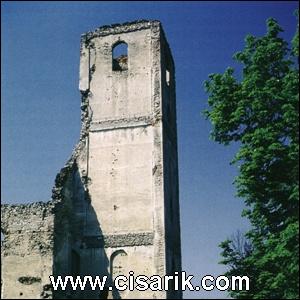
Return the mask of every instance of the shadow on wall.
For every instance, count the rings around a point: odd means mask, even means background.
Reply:
[[[110,260],[107,256],[104,246],[104,241],[100,224],[92,204],[91,198],[87,186],[88,177],[81,176],[76,161],[71,166],[63,168],[61,172],[57,175],[53,192],[54,197],[61,197],[62,201],[61,200],[55,209],[54,228],[53,277],[70,275],[75,276],[84,276],[88,275],[93,277],[98,276],[107,276],[106,287],[101,291],[98,286],[94,291],[88,283],[83,291],[81,291],[79,285],[75,291],[69,282],[65,290],[60,289],[53,292],[53,298],[58,299],[120,299],[120,293],[114,288],[111,292],[108,288],[112,283],[112,263],[110,264],[117,252],[114,252]]]

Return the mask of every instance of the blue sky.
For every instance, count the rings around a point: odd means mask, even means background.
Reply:
[[[2,165],[1,198],[3,203],[16,203],[49,200],[55,176],[68,158],[79,137],[80,125],[80,94],[78,88],[79,54],[80,34],[104,25],[142,19],[157,19],[161,21],[172,51],[176,67],[178,139],[182,241],[183,270],[200,278],[208,274],[221,275],[225,268],[218,264],[220,251],[218,244],[237,230],[247,230],[248,222],[240,216],[243,208],[243,201],[234,197],[235,190],[232,184],[238,170],[229,164],[238,146],[225,147],[209,140],[210,125],[200,113],[207,107],[207,98],[202,85],[210,73],[223,72],[229,65],[239,68],[232,59],[232,55],[243,48],[245,36],[250,33],[259,37],[265,33],[265,19],[273,16],[285,30],[283,36],[290,41],[295,32],[296,19],[293,13],[299,3],[290,1],[192,2],[187,1],[169,2],[157,1],[139,2],[91,2],[87,1],[69,2],[24,2],[2,1],[1,54],[2,87],[1,116]],[[185,296],[191,298],[224,298],[225,294],[217,291],[201,292],[186,292]]]

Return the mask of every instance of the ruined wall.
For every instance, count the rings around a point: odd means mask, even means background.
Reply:
[[[1,298],[23,299],[22,298],[28,299],[33,298],[38,299],[51,297],[51,289],[48,275],[52,273],[53,255],[54,216],[51,203],[44,203],[40,202],[27,205],[2,205],[1,210],[1,230],[5,237],[1,247],[1,267],[2,283]]]
[[[6,236],[3,269],[3,298],[15,298],[20,289],[11,292],[13,285],[28,287],[21,296],[27,298],[53,297],[59,299],[74,298],[167,298],[181,298],[181,292],[124,291],[106,290],[102,292],[89,290],[75,292],[71,290],[52,292],[49,288],[48,275],[108,275],[110,284],[118,274],[128,275],[128,271],[149,276],[170,274],[181,269],[177,150],[175,90],[174,66],[171,54],[159,21],[139,21],[102,27],[81,37],[80,65],[81,119],[82,124],[79,141],[67,163],[56,177],[51,200],[46,203],[15,206],[2,206],[1,211],[4,216],[3,230]],[[128,57],[122,57],[122,62],[127,68],[114,70],[112,54],[114,46],[123,41],[128,45]],[[20,240],[19,245],[15,246],[12,240]],[[20,263],[21,269],[12,267]],[[32,266],[29,272],[28,263]]]
[[[49,278],[50,275],[71,275],[73,270],[72,251],[76,246],[82,235],[85,211],[84,207],[89,203],[86,184],[87,178],[84,172],[84,167],[80,172],[77,160],[84,164],[86,141],[89,124],[88,108],[86,94],[82,93],[82,111],[81,116],[82,126],[79,141],[70,158],[55,178],[55,184],[52,191],[52,197],[51,201],[17,205],[1,205],[1,231],[4,235],[4,239],[1,245],[1,276],[2,280],[1,291],[1,298],[8,299],[33,299],[52,298],[63,299],[77,297],[69,288],[65,291],[53,291]]]

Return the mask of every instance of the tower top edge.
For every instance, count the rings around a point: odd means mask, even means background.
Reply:
[[[158,20],[147,20],[143,19],[141,20],[137,20],[129,22],[121,23],[117,23],[109,25],[104,25],[97,28],[93,31],[86,32],[81,35],[81,39],[85,40],[86,41],[91,39],[95,37],[106,36],[108,35],[124,33],[129,32],[140,30],[147,29],[154,27],[160,27],[162,23]]]
[[[136,20],[134,21],[122,23],[117,23],[109,25],[104,25],[97,28],[93,31],[89,31],[82,34],[81,38],[85,40],[89,40],[95,37],[104,36],[114,34],[124,33],[139,30],[147,29],[153,27],[159,27],[162,23],[158,20]]]

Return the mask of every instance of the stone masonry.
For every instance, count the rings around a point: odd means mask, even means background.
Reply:
[[[179,215],[178,169],[174,62],[160,22],[142,20],[133,22],[102,27],[82,35],[81,44],[79,89],[81,93],[81,120],[82,124],[79,141],[67,163],[56,177],[51,200],[27,205],[1,205],[1,230],[5,237],[1,247],[2,264],[1,297],[8,299],[33,299],[52,298],[56,299],[147,298],[181,298],[182,293],[171,288],[167,291],[120,291],[108,289],[116,276],[122,274],[127,275],[131,270],[136,275],[171,275],[181,270],[180,222]],[[61,276],[108,275],[108,284],[103,291],[90,289],[73,291],[69,286],[65,291],[52,289],[48,275]],[[123,45],[127,51],[119,55],[116,50]]]

